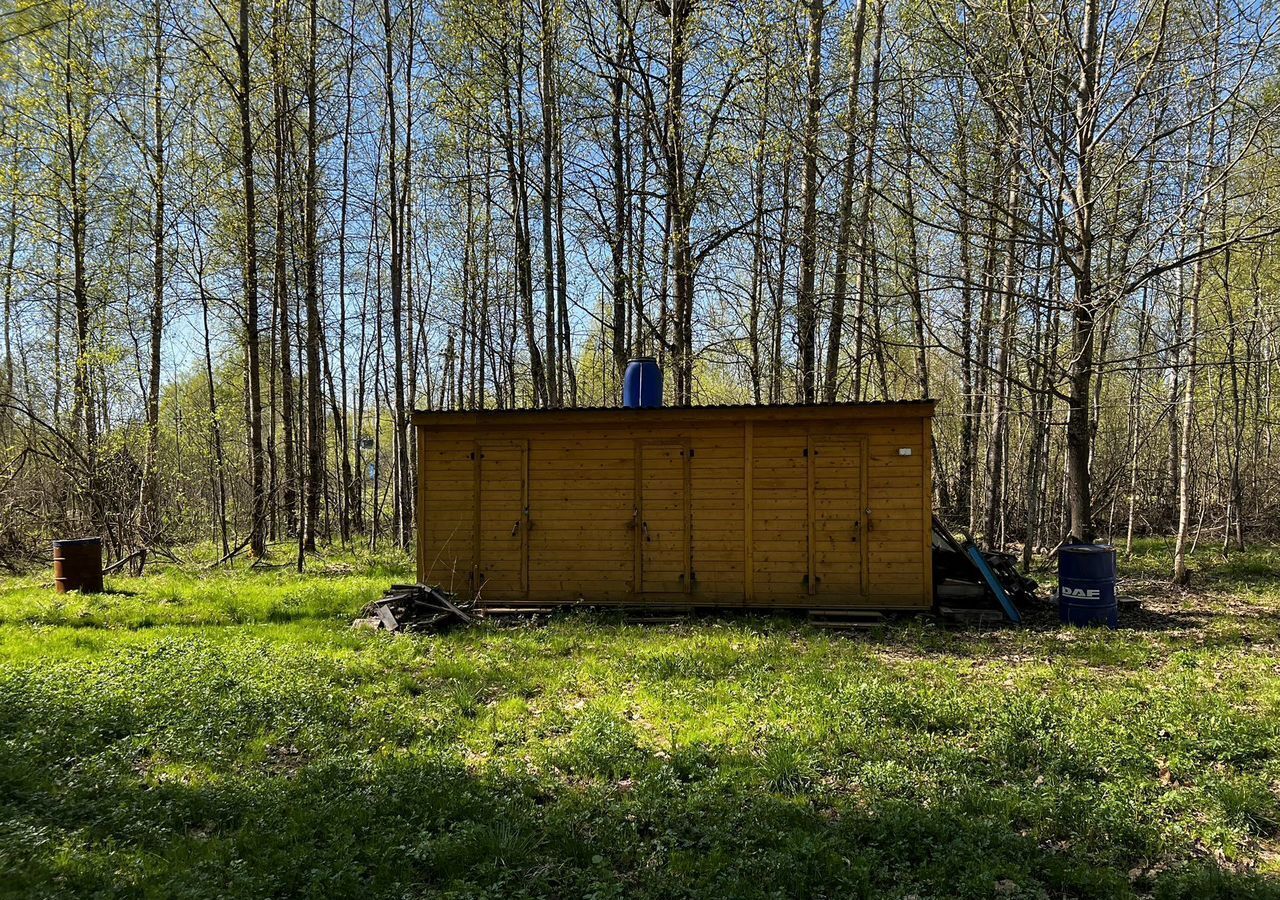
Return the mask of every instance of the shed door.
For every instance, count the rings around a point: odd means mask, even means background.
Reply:
[[[824,605],[842,605],[847,602],[858,602],[864,593],[863,580],[866,524],[864,510],[865,445],[861,439],[815,439],[812,446],[813,502],[813,568],[817,576],[816,595]]]
[[[763,605],[796,605],[807,601],[809,585],[808,530],[808,437],[788,426],[761,424],[754,429],[751,453],[752,491],[751,532],[754,600]]]
[[[477,444],[476,452],[476,544],[478,551],[476,586],[478,596],[489,600],[522,598],[527,590],[527,444],[522,441]]]
[[[688,450],[683,444],[640,442],[637,454],[637,580],[641,592],[678,593],[688,590],[689,579]]]

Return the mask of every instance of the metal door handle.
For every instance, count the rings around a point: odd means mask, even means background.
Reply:
[[[642,530],[644,537],[646,541],[650,541],[651,539],[649,536],[647,522],[642,522]]]
[[[518,519],[513,526],[511,532],[511,536],[515,536],[519,529],[521,523]]]

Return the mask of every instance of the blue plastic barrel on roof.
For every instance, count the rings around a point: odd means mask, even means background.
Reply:
[[[624,374],[623,397],[623,406],[629,408],[661,408],[663,393],[661,370],[653,357],[641,357],[633,359],[629,362]]]

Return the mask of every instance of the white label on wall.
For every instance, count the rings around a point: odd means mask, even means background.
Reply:
[[[901,456],[912,456],[912,448],[900,448],[897,453]]]

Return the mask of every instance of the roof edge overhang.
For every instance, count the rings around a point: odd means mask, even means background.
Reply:
[[[803,404],[763,405],[750,404],[665,407],[656,408],[596,407],[557,409],[522,409],[454,411],[415,410],[412,416],[414,425],[426,427],[478,427],[488,425],[539,425],[625,423],[674,424],[699,421],[788,421],[799,422],[852,419],[911,418],[932,417],[937,403],[933,398],[916,400]]]

